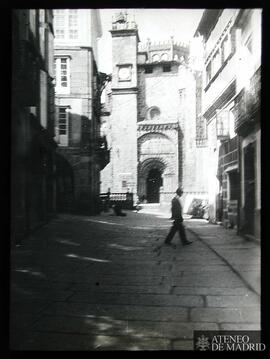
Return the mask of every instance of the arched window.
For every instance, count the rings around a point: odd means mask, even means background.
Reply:
[[[161,61],[160,60],[160,58],[158,54],[154,54],[152,57],[152,61],[155,62]]]
[[[152,106],[154,107],[149,108],[147,114],[147,119],[152,120],[158,120],[160,116],[160,109],[156,106]]]
[[[167,53],[163,53],[161,56],[162,61],[167,61],[168,59],[168,54]]]

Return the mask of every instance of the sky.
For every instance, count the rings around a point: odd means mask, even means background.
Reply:
[[[112,20],[112,16],[121,10],[126,11],[130,14],[132,21],[134,17],[138,27],[139,37],[142,42],[146,42],[148,37],[152,41],[164,41],[169,40],[172,35],[176,42],[188,42],[193,37],[202,15],[204,9],[159,9],[141,9],[117,9],[113,9],[100,9],[100,13],[103,35],[99,42],[99,70],[102,72],[111,73],[111,34],[109,31],[111,28]]]

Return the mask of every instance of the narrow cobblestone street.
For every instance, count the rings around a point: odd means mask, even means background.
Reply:
[[[237,236],[233,230],[227,230],[220,226],[210,224],[206,221],[189,219],[185,221],[188,239],[194,242],[189,246],[183,247],[177,236],[173,240],[174,246],[164,246],[163,242],[171,223],[167,215],[127,211],[127,217],[117,217],[108,212],[96,217],[60,215],[12,250],[11,263],[10,348],[17,350],[193,350],[193,330],[233,330],[237,329],[260,330],[260,245]]]

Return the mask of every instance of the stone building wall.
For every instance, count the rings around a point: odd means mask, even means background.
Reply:
[[[111,134],[113,143],[111,150],[111,166],[112,184],[111,188],[112,192],[125,192],[128,190],[135,193],[137,192],[137,138],[136,134],[137,130],[137,125],[136,121],[137,117],[137,99],[136,94],[131,93],[126,95],[113,94],[112,119],[112,130]]]
[[[75,211],[91,213],[98,213],[99,177],[99,169],[95,152],[97,144],[97,136],[99,136],[97,129],[97,118],[94,111],[94,60],[91,48],[69,47],[59,46],[54,49],[56,57],[66,56],[70,59],[69,63],[70,69],[70,92],[67,94],[56,93],[56,116],[58,116],[59,106],[68,106],[69,126],[67,147],[59,145],[58,152],[60,162],[62,161],[70,168],[64,172],[60,169],[65,165],[60,165],[58,173],[59,178],[58,185],[58,206],[60,210]],[[56,123],[56,139],[58,140],[57,122]],[[62,182],[61,176],[65,178]]]
[[[11,234],[12,244],[19,242],[33,230],[46,223],[55,215],[55,152],[56,144],[53,139],[54,135],[54,96],[53,73],[53,39],[52,10],[38,9],[12,9],[12,20],[12,75],[11,88],[12,92],[11,115],[11,138],[12,142],[11,163]]]
[[[188,47],[181,44],[175,44],[173,38],[166,43],[152,44],[149,40],[145,46],[141,46],[137,57],[133,58],[137,51],[135,34],[138,28],[133,27],[134,33],[129,28],[129,24],[122,15],[122,23],[114,23],[112,33],[113,68],[112,83],[112,112],[106,130],[110,131],[111,143],[111,162],[102,172],[101,178],[103,193],[108,190],[124,192],[128,189],[141,196],[151,196],[150,202],[155,200],[169,202],[178,186],[183,186],[185,191],[189,193],[189,200],[195,196],[201,196],[206,194],[206,171],[204,164],[207,155],[206,148],[197,148],[197,122],[198,112],[196,100],[197,83],[194,75],[188,64]],[[125,66],[132,65],[131,81],[118,82],[119,66]],[[134,185],[136,181],[130,181],[136,175],[138,183]],[[160,196],[156,193],[159,185]]]
[[[177,122],[180,114],[179,111],[178,77],[178,66],[176,65],[172,66],[172,71],[167,73],[162,71],[162,65],[153,67],[153,74],[147,74],[143,71],[140,72],[138,81],[139,85],[139,104],[138,108],[139,120],[147,119],[147,109],[153,106],[158,106],[161,112],[159,121],[163,123],[168,122]]]

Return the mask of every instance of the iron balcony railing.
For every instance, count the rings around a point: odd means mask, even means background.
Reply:
[[[244,88],[238,95],[235,100],[234,114],[235,118],[235,130],[236,132],[240,130],[242,126],[250,124],[257,120],[259,118],[258,114],[260,110],[261,98],[261,79],[260,68],[254,74],[251,79],[249,88]]]

